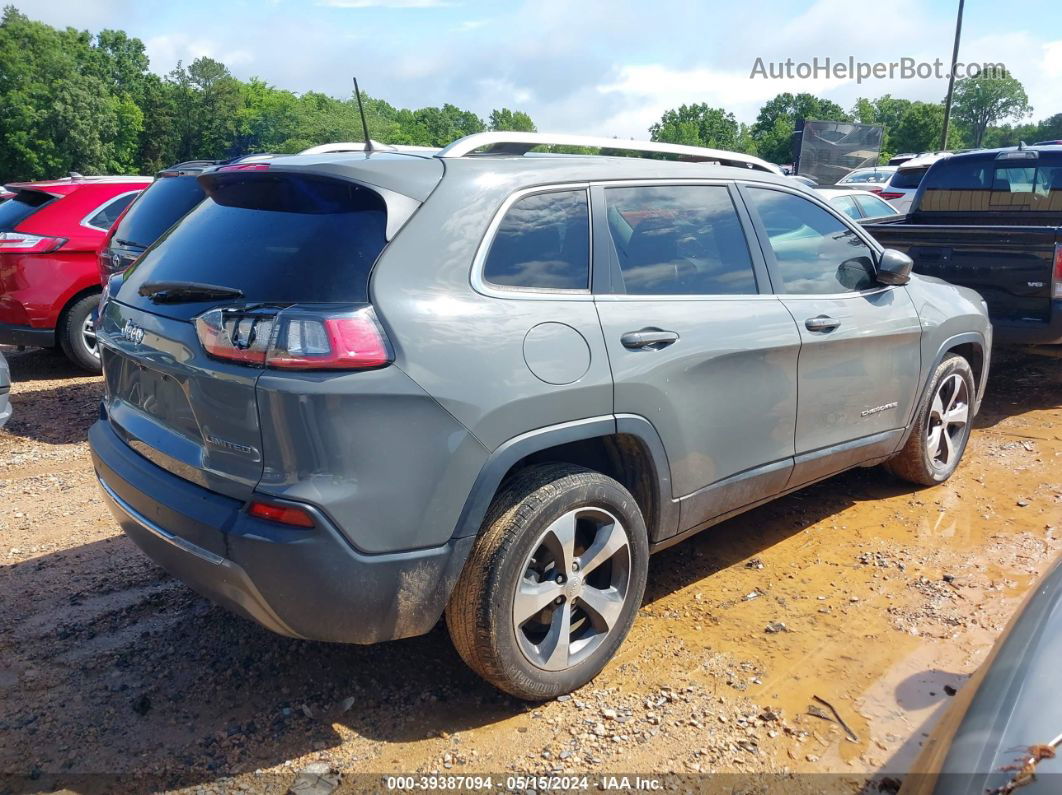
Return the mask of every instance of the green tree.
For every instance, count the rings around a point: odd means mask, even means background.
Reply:
[[[649,129],[651,140],[694,146],[702,146],[730,150],[738,150],[741,145],[740,138],[741,128],[733,115],[722,108],[716,108],[701,104],[683,105],[678,108],[665,111],[659,123],[654,123]]]
[[[506,108],[492,110],[487,125],[489,130],[498,131],[536,132],[536,127],[529,115],[521,110],[514,111]]]
[[[94,62],[91,35],[71,29],[61,31],[31,20],[12,7],[6,7],[0,22],[0,174],[7,180],[52,177],[74,170],[87,173],[100,173],[112,166],[119,129],[119,112],[123,107],[115,102],[107,84],[91,68]]]
[[[750,132],[759,156],[776,163],[786,163],[792,160],[792,137],[797,121],[804,120],[835,121],[850,121],[851,117],[836,103],[807,93],[793,94],[786,92],[776,96],[762,106]]]
[[[970,130],[973,146],[980,147],[989,125],[1007,118],[1021,119],[1033,112],[1021,82],[1008,73],[997,75],[984,73],[975,77],[964,78],[956,82],[955,86],[953,111],[955,119],[967,126]]]

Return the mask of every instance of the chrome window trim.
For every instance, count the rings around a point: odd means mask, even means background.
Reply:
[[[137,195],[147,188],[146,184],[144,188],[136,189],[117,194],[111,197],[91,211],[79,222],[80,226],[97,231],[108,232],[110,227],[103,228],[89,223],[90,219],[110,205],[120,199],[130,195]]]
[[[471,285],[476,292],[490,297],[521,300],[533,300],[592,301],[593,265],[593,216],[590,199],[588,182],[556,183],[521,189],[510,194],[503,202],[492,218],[475,253],[470,276]],[[582,191],[585,197],[588,219],[588,232],[587,287],[576,289],[508,286],[495,284],[486,279],[483,273],[487,257],[501,223],[510,208],[518,201],[531,195],[566,191]]]

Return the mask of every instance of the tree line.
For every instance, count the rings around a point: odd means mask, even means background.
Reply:
[[[941,149],[944,119],[944,102],[936,103],[904,99],[885,95],[876,99],[859,98],[848,111],[836,103],[807,93],[781,93],[762,106],[755,122],[750,125],[739,123],[732,114],[724,109],[701,104],[684,105],[666,112],[648,131],[654,140],[743,151],[777,163],[786,163],[792,160],[791,141],[796,123],[801,120],[852,122],[883,125],[881,162],[886,162],[892,155]],[[957,81],[947,144],[949,150],[979,147],[1001,147],[1046,140],[1062,139],[1062,113],[1056,113],[1038,122],[1022,122],[1033,112],[1021,83],[1010,74],[991,76],[977,76]],[[1000,123],[1010,119],[1017,123]]]
[[[9,5],[0,20],[0,180],[52,178],[73,171],[84,173],[152,173],[182,160],[224,158],[252,152],[292,153],[320,143],[363,140],[361,121],[354,98],[338,99],[316,91],[297,94],[271,86],[261,79],[239,80],[220,62],[203,56],[162,76],[151,73],[143,42],[120,31],[106,29],[95,35],[70,28],[60,30],[30,19]],[[487,119],[451,104],[410,110],[362,94],[371,138],[387,143],[442,146],[462,136],[491,129],[533,131],[535,127],[526,112],[504,108],[494,110]]]
[[[237,80],[221,62],[203,56],[162,76],[152,73],[143,42],[119,30],[104,30],[96,34],[69,28],[61,30],[31,19],[9,5],[0,19],[0,181],[54,178],[70,172],[151,174],[178,161],[202,158],[219,159],[254,152],[291,153],[325,142],[362,140],[362,127],[353,95],[343,100],[318,92],[295,93],[274,87],[259,78]],[[943,105],[895,98],[859,99],[850,110],[814,95],[783,93],[765,103],[753,125],[739,124],[730,111],[695,103],[667,111],[648,133],[655,140],[743,151],[779,163],[790,161],[790,137],[797,119],[877,122],[885,126],[884,155],[938,148],[943,121]],[[1062,136],[1062,112],[1036,124],[1023,121],[1032,112],[1020,83],[1007,75],[993,83],[974,77],[958,82],[950,146],[1005,145]],[[382,99],[363,95],[370,136],[379,142],[440,147],[464,135],[489,130],[535,131],[529,114],[508,108],[494,109],[486,119],[452,104],[414,109],[398,108]]]

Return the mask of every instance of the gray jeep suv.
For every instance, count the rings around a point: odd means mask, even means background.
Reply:
[[[496,132],[462,139],[436,154],[379,151],[297,156],[213,168],[198,177],[208,196],[109,286],[101,301],[99,336],[107,392],[90,436],[95,468],[113,513],[127,534],[157,563],[208,597],[286,636],[336,642],[371,643],[426,633],[444,614],[456,648],[469,665],[496,686],[525,699],[545,699],[581,686],[600,671],[627,635],[643,596],[649,554],[762,502],[852,467],[884,463],[902,477],[927,486],[947,479],[962,455],[987,377],[991,328],[977,293],[910,273],[910,260],[880,245],[826,203],[754,157],[687,147]],[[679,154],[687,162],[639,157],[535,155],[537,144],[571,143]]]

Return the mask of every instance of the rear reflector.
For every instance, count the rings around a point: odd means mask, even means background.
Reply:
[[[47,253],[58,249],[66,242],[65,238],[41,236],[17,232],[0,232],[0,253]]]
[[[207,353],[216,358],[242,363],[281,369],[302,369],[351,370],[377,368],[392,362],[391,348],[372,308],[364,307],[355,311],[331,312],[293,308],[277,312],[264,310],[214,309],[197,318],[195,322],[199,339]]]
[[[1056,299],[1062,299],[1062,244],[1056,244],[1055,249],[1055,253],[1053,273],[1053,297]]]
[[[258,518],[298,527],[311,528],[315,526],[313,518],[302,508],[286,505],[277,505],[256,501],[249,504],[248,511],[249,515]]]

